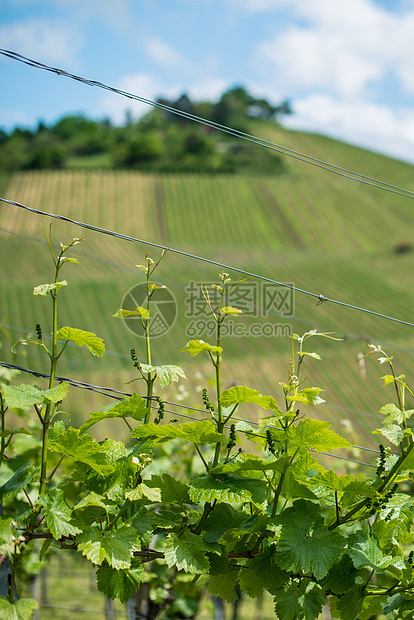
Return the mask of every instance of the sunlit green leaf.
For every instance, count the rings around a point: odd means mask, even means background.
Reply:
[[[157,439],[167,438],[172,439],[177,438],[186,440],[195,443],[212,443],[223,442],[226,440],[224,436],[216,431],[216,428],[213,422],[209,420],[194,422],[180,424],[158,424],[150,423],[139,426],[131,433],[136,437],[153,437]]]
[[[53,291],[57,291],[63,287],[67,285],[67,282],[68,281],[64,280],[59,282],[48,284],[44,284],[34,287],[33,291],[33,295],[36,296],[40,295],[43,296],[47,295],[49,292]]]
[[[126,569],[115,569],[110,566],[102,565],[97,569],[97,584],[99,591],[112,599],[118,598],[122,603],[126,603],[136,592],[140,583],[146,580],[146,572],[144,568],[138,561],[134,561],[130,568]]]
[[[181,367],[174,365],[164,365],[154,367],[157,374],[158,381],[161,388],[178,381],[180,377],[186,379],[185,371]]]
[[[94,564],[100,565],[106,560],[110,566],[116,569],[125,569],[130,567],[134,551],[140,550],[140,542],[135,529],[129,526],[123,525],[116,530],[102,531],[97,528],[89,526],[77,537],[78,549]]]
[[[124,309],[118,309],[116,313],[112,315],[115,318],[125,319],[125,318],[133,316],[137,316],[142,318],[145,319],[149,319],[150,317],[148,310],[142,307],[138,307],[133,311],[132,311]]]
[[[33,610],[38,609],[38,603],[36,600],[27,598],[18,600],[12,605],[6,598],[0,596],[0,616],[2,620],[31,620]]]
[[[298,449],[302,451],[312,448],[318,452],[329,451],[335,449],[352,447],[350,443],[342,437],[329,429],[331,423],[323,421],[308,418],[299,422],[298,426],[291,426],[287,433],[289,443],[289,447],[293,450]]]
[[[12,386],[1,383],[0,386],[1,392],[9,408],[24,408],[36,404],[44,403],[46,399],[55,403],[60,401],[67,395],[68,389],[68,382],[64,382],[48,390],[43,390],[36,386],[23,384],[18,386]]]
[[[320,391],[325,391],[320,388],[311,387],[313,388],[306,388],[302,390],[297,391],[295,394],[287,396],[287,400],[301,402],[307,405],[317,405],[325,402],[319,395]]]
[[[385,555],[381,549],[377,540],[364,531],[360,530],[354,534],[349,542],[347,554],[349,554],[356,568],[366,567],[367,566],[375,570],[375,572],[380,572],[394,562],[391,555]]]
[[[390,424],[385,427],[371,431],[375,434],[381,434],[385,437],[392,443],[397,446],[400,444],[405,435],[405,431],[399,426],[395,424]]]
[[[187,352],[191,356],[197,356],[200,352],[205,351],[216,354],[221,354],[223,350],[220,346],[213,346],[207,343],[202,340],[190,340],[179,352]]]
[[[175,503],[182,504],[188,500],[188,487],[170,474],[165,473],[161,475],[153,475],[150,480],[145,480],[147,487],[160,489],[161,494],[161,501],[167,503]]]
[[[218,546],[206,543],[201,537],[186,530],[180,537],[174,533],[168,535],[165,546],[165,559],[169,567],[176,566],[176,568],[192,574],[205,573],[209,572],[209,562],[206,553],[211,552],[220,553],[220,547]]]
[[[220,309],[220,314],[225,315],[230,315],[235,316],[239,315],[243,313],[242,310],[239,309],[235,307],[229,306],[225,306]]]
[[[252,502],[260,506],[266,499],[268,485],[263,481],[255,479],[233,476],[230,474],[215,476],[209,474],[200,476],[189,482],[189,493],[192,500],[197,503],[201,501],[211,502],[217,500],[227,502]]]
[[[101,357],[105,351],[105,346],[103,340],[95,335],[94,333],[78,329],[65,326],[58,330],[57,338],[61,340],[66,340],[74,342],[78,347],[85,346],[94,355]]]
[[[228,407],[234,404],[245,403],[254,403],[259,405],[265,409],[273,409],[278,411],[277,403],[273,397],[269,396],[264,396],[258,391],[248,387],[240,386],[235,386],[223,392],[220,398],[220,401],[223,407]]]
[[[60,489],[54,488],[49,493],[39,496],[38,501],[45,509],[45,520],[50,531],[56,540],[58,540],[63,536],[69,536],[76,535],[82,531],[77,527],[73,518],[71,510],[65,501],[63,491]]]
[[[98,411],[90,413],[90,419],[81,426],[80,430],[82,434],[89,428],[100,421],[111,418],[125,418],[129,417],[135,420],[141,420],[145,415],[147,411],[147,407],[146,400],[135,393],[131,397],[127,397],[119,401],[111,403],[107,405]]]
[[[286,570],[301,571],[305,573],[312,571],[316,578],[320,579],[325,576],[333,565],[340,559],[347,541],[337,532],[328,530],[321,515],[321,507],[308,501],[300,499],[294,502],[292,507],[285,509],[277,521],[283,526],[278,544],[278,552],[275,560],[280,567]]]
[[[69,457],[86,464],[98,473],[103,476],[107,475],[114,471],[114,467],[108,461],[106,450],[93,440],[92,436],[88,434],[81,435],[80,430],[70,427],[66,429],[62,422],[58,422],[50,429],[49,438],[49,449]]]

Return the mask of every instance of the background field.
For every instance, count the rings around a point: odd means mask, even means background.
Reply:
[[[304,290],[413,322],[414,252],[396,253],[395,247],[412,242],[414,212],[412,200],[347,180],[292,159],[286,159],[286,173],[271,176],[148,174],[118,171],[24,172],[1,178],[2,196],[22,204],[194,254],[296,286]],[[394,397],[389,388],[383,388],[380,378],[385,372],[372,357],[368,359],[363,377],[356,356],[368,353],[367,342],[380,343],[395,359],[397,371],[414,378],[414,328],[328,303],[318,305],[315,298],[297,292],[294,296],[294,317],[286,318],[277,313],[259,321],[289,326],[297,334],[312,329],[331,331],[344,341],[312,340],[310,347],[319,352],[324,361],[308,360],[305,371],[310,384],[325,388],[325,404],[314,410],[313,414],[332,421],[337,430],[344,430],[347,419],[352,423],[354,442],[375,447],[376,441],[369,431],[378,424],[377,410]],[[156,260],[161,251],[146,244],[128,242],[53,220],[53,237],[56,244],[84,235],[85,241],[71,252],[81,263],[65,267],[62,276],[70,284],[62,293],[59,323],[92,331],[104,339],[108,351],[101,360],[70,346],[59,368],[60,375],[126,391],[139,390],[141,384],[124,385],[135,376],[128,354],[133,346],[144,360],[143,343],[111,316],[121,305],[124,294],[143,279],[134,265],[142,263],[146,252]],[[47,373],[47,360],[40,355],[39,347],[24,347],[25,357],[12,357],[9,343],[34,332],[38,322],[47,335],[50,318],[48,298],[32,297],[33,286],[53,280],[53,270],[42,228],[42,217],[16,207],[0,203],[0,252],[1,276],[0,319],[3,326],[1,358]],[[207,386],[211,371],[206,360],[189,358],[179,351],[190,337],[186,333],[192,319],[185,316],[188,282],[215,282],[221,268],[169,252],[157,270],[155,279],[171,288],[180,309],[178,319],[167,335],[154,341],[154,363],[178,363],[185,368],[188,378],[185,388],[175,385],[165,394],[172,402],[201,406],[200,389]],[[280,398],[279,381],[286,379],[291,341],[286,337],[224,337],[224,388],[235,383],[248,385]],[[314,157],[414,190],[414,167],[316,135],[287,131],[277,126],[268,128],[263,136]],[[107,403],[105,397],[74,388],[65,408],[71,412],[73,424],[81,423],[93,411]],[[245,316],[236,319],[247,326],[258,318]],[[255,416],[257,411],[244,409],[244,417]],[[240,275],[230,271],[233,281]],[[207,332],[199,335],[209,341]],[[104,426],[97,433],[106,434]]]

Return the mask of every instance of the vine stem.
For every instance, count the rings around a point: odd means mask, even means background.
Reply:
[[[221,434],[223,432],[224,426],[223,414],[220,396],[221,396],[221,354],[220,352],[216,354],[216,359],[214,363],[216,380],[216,390],[218,410],[217,411],[217,432]],[[213,467],[217,466],[219,462],[220,456],[221,446],[221,442],[217,442],[213,461]],[[220,319],[217,323],[217,337],[216,346],[220,348],[221,335],[220,331],[221,325]]]
[[[386,478],[377,490],[382,493],[394,476],[401,468],[404,461],[408,456],[414,447],[412,442],[399,458],[394,465],[388,474]],[[336,518],[336,521],[328,526],[328,530],[332,530],[341,525],[345,523],[360,510],[371,500],[367,497],[358,504],[341,518]]]
[[[47,401],[42,424],[42,441],[41,464],[39,495],[44,494],[48,482],[47,475],[47,464],[48,442],[50,425],[54,409],[51,399]],[[49,389],[53,388],[54,384],[58,360],[57,345],[58,321],[58,314],[57,293],[56,289],[51,291],[52,303],[52,349],[50,359],[50,366]],[[55,278],[54,282],[57,283],[61,264],[60,260],[63,253],[62,251],[56,262]]]

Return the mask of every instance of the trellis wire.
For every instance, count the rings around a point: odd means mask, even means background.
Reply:
[[[26,210],[36,214],[68,222],[83,228],[131,242],[135,242],[164,250],[195,260],[214,265],[220,268],[236,272],[248,277],[268,282],[312,297],[318,300],[318,305],[327,302],[344,307],[365,313],[411,327],[414,327],[414,323],[409,322],[374,311],[337,300],[329,298],[322,294],[317,294],[294,286],[294,285],[283,283],[271,278],[212,260],[180,250],[156,243],[147,241],[134,237],[99,227],[72,219],[62,215],[54,214],[32,208],[17,202],[0,197],[0,201]]]
[[[52,67],[9,50],[0,49],[0,54],[38,69],[42,69],[72,79],[90,86],[94,86],[137,101],[153,107],[204,125],[233,136],[279,153],[348,179],[409,198],[414,200],[414,192],[345,168],[318,159],[258,137],[192,114],[165,104],[160,101],[154,101],[107,85],[101,82],[78,76],[59,68]]]
[[[113,388],[98,386],[64,377],[55,376],[55,380],[59,382],[66,382],[75,387],[96,392],[104,396],[118,400],[122,400],[121,395],[124,397],[132,397],[131,393],[120,391]],[[10,369],[28,373],[36,377],[48,379],[50,375],[8,363],[0,362],[0,366]],[[375,468],[376,466],[370,464],[327,452],[321,450],[320,454],[366,466]],[[209,410],[195,408],[184,404],[167,401],[162,401],[167,404],[176,407],[188,409],[202,413],[208,414]],[[203,421],[203,419],[198,417],[192,416],[178,412],[165,409],[164,411],[169,414],[197,421]],[[378,450],[361,446],[353,445],[351,448],[381,454]],[[236,417],[231,419],[249,424],[258,425],[257,422]],[[158,405],[150,405],[154,409],[158,409]],[[204,418],[205,421],[211,418]],[[312,449],[311,451],[317,452]]]

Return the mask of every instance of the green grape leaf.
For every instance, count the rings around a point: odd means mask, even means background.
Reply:
[[[136,420],[141,420],[145,415],[147,411],[147,407],[145,399],[135,393],[131,397],[127,397],[117,402],[107,405],[98,411],[90,413],[90,419],[81,426],[80,430],[82,434],[92,426],[100,421],[111,418],[124,418],[129,417]]]
[[[9,498],[15,496],[24,489],[35,479],[39,472],[39,468],[27,463],[20,467],[0,488],[0,503],[5,497]]]
[[[384,421],[386,425],[395,422],[398,424],[402,424],[404,420],[404,415],[402,411],[393,403],[389,403],[381,408],[378,413],[387,416]]]
[[[122,309],[118,309],[116,313],[112,315],[112,317],[117,318],[124,319],[131,316],[136,316],[141,317],[144,319],[149,319],[150,317],[148,310],[142,307],[138,307],[133,311]]]
[[[156,424],[152,423],[144,424],[136,428],[131,434],[135,437],[154,437],[155,443],[157,440],[178,438],[195,443],[214,443],[227,441],[224,435],[216,432],[216,428],[213,422],[208,420],[186,423],[180,425],[176,424]]]
[[[64,399],[68,392],[69,382],[63,382],[58,385],[54,387],[44,391],[43,394],[45,400],[49,400],[55,403],[59,402]]]
[[[316,500],[317,496],[306,485],[299,482],[291,471],[287,470],[284,480],[282,489],[282,493],[283,497],[288,498],[300,498]]]
[[[321,388],[313,387],[310,388],[306,388],[286,397],[290,401],[294,401],[301,402],[307,405],[317,405],[326,402],[319,396],[319,392],[324,391]]]
[[[334,491],[342,491],[345,485],[349,483],[352,477],[346,475],[340,476],[332,470],[325,470],[325,471],[316,473],[311,479],[310,482],[313,485],[322,485],[327,487]],[[373,491],[373,492],[375,496],[375,491]]]
[[[8,407],[13,408],[23,408],[44,402],[48,400],[56,403],[62,400],[67,395],[69,383],[63,382],[60,384],[47,390],[41,390],[38,386],[24,384],[17,386],[8,385],[1,383],[0,386],[1,392],[5,400]]]
[[[70,427],[66,429],[62,422],[58,422],[50,429],[48,446],[50,450],[57,452],[86,464],[102,476],[108,475],[114,471],[114,467],[109,463],[105,448],[96,443],[90,434],[81,435],[80,429]]]
[[[12,527],[13,522],[13,518],[7,518],[0,516],[0,544],[11,545],[15,539]]]
[[[342,437],[329,429],[331,423],[314,419],[307,418],[303,420],[296,426],[291,426],[287,432],[287,437],[291,450],[294,451],[297,449],[302,452],[312,448],[318,452],[327,451],[334,449],[347,448],[351,447],[350,443]]]
[[[189,483],[189,491],[190,499],[196,503],[202,501],[211,502],[216,499],[220,501],[229,502],[252,502],[257,505],[261,505],[265,502],[268,488],[267,483],[260,480],[233,476],[230,474],[215,476],[209,474],[198,476]]]
[[[74,507],[74,510],[82,509],[86,507],[94,506],[103,508],[106,511],[111,512],[115,512],[118,510],[116,506],[112,501],[108,501],[103,495],[98,494],[93,491],[90,491],[85,495],[78,501]]]
[[[397,446],[401,443],[405,435],[405,431],[398,425],[394,424],[390,424],[382,428],[374,430],[372,434],[381,434],[392,443]]]
[[[174,365],[164,365],[162,366],[155,366],[154,369],[157,373],[157,377],[159,382],[160,387],[163,388],[168,385],[178,381],[180,377],[186,379],[185,371],[181,367]]]
[[[248,562],[249,567],[253,570],[255,574],[261,581],[265,589],[273,595],[277,595],[280,591],[290,579],[290,575],[279,567],[275,562],[276,552],[276,545],[269,545],[263,552],[256,554],[254,558]]]
[[[241,590],[251,598],[256,598],[260,597],[263,593],[264,589],[262,581],[259,575],[258,576],[255,572],[248,568],[241,568],[239,575],[239,582]]]
[[[393,557],[389,555],[384,555],[383,551],[380,548],[378,541],[362,529],[351,536],[348,540],[348,552],[353,562],[355,568],[367,567],[367,566],[373,569],[378,573],[383,572],[383,570],[393,563]]]
[[[320,507],[306,500],[301,499],[294,502],[292,507],[285,509],[277,520],[282,526],[278,547],[278,551],[275,561],[281,568],[297,572],[301,570],[305,573],[312,571],[316,578],[320,579],[327,575],[330,569],[342,556],[346,541],[339,533],[330,531],[325,527]]]
[[[222,574],[210,576],[207,582],[207,589],[211,595],[220,597],[229,603],[236,601],[239,597],[239,594],[237,593],[235,588],[238,580],[238,569],[234,569]]]
[[[150,545],[153,535],[153,531],[155,528],[153,526],[153,521],[156,513],[148,512],[147,507],[140,507],[133,515],[125,524],[132,526],[136,532],[142,544],[146,546]]]
[[[82,531],[76,525],[72,517],[72,511],[66,503],[64,499],[64,494],[61,489],[55,488],[48,493],[39,496],[38,501],[45,509],[45,519],[48,527],[54,538],[57,540],[64,536],[71,536],[79,533]]]
[[[144,568],[138,561],[134,561],[129,569],[115,569],[110,566],[102,565],[97,569],[97,584],[99,591],[112,599],[118,598],[122,603],[126,603],[135,593],[140,583],[144,582],[146,578],[146,573]]]
[[[345,484],[343,490],[343,494],[341,500],[341,504],[343,507],[347,507],[367,497],[372,498],[376,497],[378,494],[376,490],[372,486],[372,485],[362,480],[351,480]]]
[[[309,356],[315,359],[320,360],[322,359],[320,355],[318,353],[314,352],[305,352],[303,351],[299,354],[302,356]]]
[[[356,585],[352,590],[350,590],[340,597],[337,603],[337,608],[340,613],[341,620],[354,620],[359,617],[360,612],[362,611],[364,599],[364,587],[360,585]]]
[[[199,536],[186,530],[180,538],[174,533],[170,533],[167,537],[165,545],[165,559],[169,568],[175,565],[178,570],[183,570],[190,574],[208,573],[210,568],[209,561],[206,555],[209,552],[220,554],[220,546],[207,543]]]
[[[405,618],[408,620],[412,620],[413,616],[414,606],[414,601],[405,599],[402,595],[396,594],[388,600],[388,604],[384,607],[383,613],[388,615],[389,614],[396,611],[398,612],[398,620]]]
[[[208,542],[216,542],[228,531],[238,529],[245,520],[246,514],[234,509],[231,505],[224,502],[221,502],[216,504],[215,510],[210,512],[204,526],[204,539]]]
[[[105,560],[115,569],[124,569],[130,567],[134,551],[140,551],[140,542],[136,532],[131,526],[123,525],[116,530],[102,531],[99,529],[88,525],[83,532],[77,536],[78,548],[93,564],[102,565]]]
[[[68,340],[73,342],[80,347],[84,345],[95,356],[101,357],[105,351],[105,346],[103,340],[95,335],[94,333],[66,326],[59,329],[57,336],[58,339],[63,340]]]
[[[4,620],[30,620],[33,611],[38,608],[38,603],[36,600],[27,598],[18,600],[12,605],[6,598],[0,596],[0,617]]]
[[[33,435],[33,432],[22,427],[16,427],[14,428],[4,429],[4,430],[0,432],[0,437],[2,438],[6,438],[10,436],[20,434],[29,435]]]
[[[202,340],[190,340],[179,352],[187,352],[191,356],[197,356],[200,352],[205,351],[216,354],[221,354],[223,350],[220,346],[213,346],[207,343]]]
[[[63,257],[60,262],[62,263],[60,264],[68,263],[79,264],[79,262],[76,258],[70,257]]]
[[[243,454],[234,462],[230,462],[210,469],[210,473],[214,474],[227,473],[237,473],[241,472],[278,470],[279,472],[280,462],[273,457],[266,459],[261,459],[261,458],[251,454]]]
[[[227,572],[229,570],[230,560],[224,555],[217,555],[208,553],[208,557],[210,565],[210,569],[209,574],[217,576]]]
[[[294,582],[287,588],[279,592],[275,599],[275,610],[279,618],[285,620],[316,620],[320,614],[325,601],[325,597],[320,586],[308,579],[303,579],[297,586]]]
[[[161,501],[167,503],[175,503],[182,504],[188,501],[188,487],[184,484],[169,474],[163,474],[161,475],[153,475],[150,480],[145,480],[147,487],[160,489],[161,495]]]
[[[235,307],[230,306],[226,306],[221,308],[220,309],[220,314],[225,315],[230,315],[234,316],[239,315],[243,313],[243,311]]]
[[[235,386],[223,392],[220,398],[221,405],[224,407],[229,407],[230,405],[242,403],[254,403],[259,405],[265,409],[272,409],[278,411],[277,403],[273,397],[269,396],[264,396],[258,391],[248,387],[240,386]]]
[[[321,584],[325,590],[329,590],[335,594],[341,595],[355,587],[355,581],[357,574],[357,569],[355,568],[349,555],[344,555],[339,563],[334,565],[329,571],[328,575],[323,580]]]
[[[49,292],[53,291],[57,291],[61,289],[63,287],[67,285],[67,282],[68,281],[64,280],[59,282],[48,284],[44,284],[34,287],[33,291],[33,295],[36,296],[44,296],[48,294]]]
[[[387,596],[366,596],[363,601],[363,604],[361,612],[359,612],[358,620],[370,620],[373,618],[380,617],[384,613],[383,608],[387,601]]]

